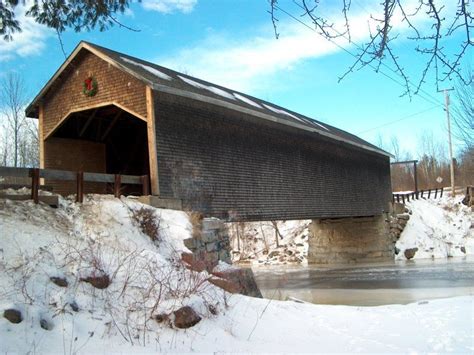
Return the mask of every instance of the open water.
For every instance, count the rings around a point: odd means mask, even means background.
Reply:
[[[284,300],[290,298],[318,304],[326,304],[364,306],[373,306],[389,304],[405,304],[425,300],[474,294],[474,257],[407,261],[395,261],[386,263],[370,264],[333,265],[325,267],[317,266],[279,266],[259,267],[253,269],[257,283],[265,298]]]

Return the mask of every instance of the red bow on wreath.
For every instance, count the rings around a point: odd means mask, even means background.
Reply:
[[[91,91],[93,88],[93,80],[90,76],[89,78],[85,79],[85,83],[86,89],[87,91]]]
[[[86,78],[83,83],[83,94],[89,97],[95,96],[96,92],[97,94],[98,87],[96,79],[92,76]]]

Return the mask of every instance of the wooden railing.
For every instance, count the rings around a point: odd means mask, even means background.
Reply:
[[[122,184],[138,185],[142,185],[142,195],[150,195],[150,184],[148,175],[137,176],[133,175],[108,174],[77,171],[71,171],[51,169],[25,168],[0,167],[0,177],[10,177],[31,178],[31,197],[35,203],[39,202],[40,178],[63,181],[76,181],[76,201],[83,203],[84,187],[84,182],[113,183],[114,197],[120,197],[120,192]]]
[[[405,202],[409,202],[411,198],[411,200],[419,199],[421,198],[426,199],[442,197],[444,189],[442,188],[436,188],[434,189],[422,190],[414,192],[400,193],[393,193],[392,196],[392,201],[405,204]]]

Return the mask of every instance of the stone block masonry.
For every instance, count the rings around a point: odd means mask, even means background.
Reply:
[[[326,219],[314,220],[310,226],[310,232],[308,256],[308,263],[319,264],[349,263],[392,260],[394,255],[394,246],[391,240],[389,232],[389,226],[385,216],[355,218]]]
[[[207,271],[210,271],[221,261],[231,264],[230,251],[230,244],[228,231],[223,221],[216,218],[203,218],[200,225],[200,230],[191,238],[184,240],[186,247],[192,251],[194,262],[202,264]]]

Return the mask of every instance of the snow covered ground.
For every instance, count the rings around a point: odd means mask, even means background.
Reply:
[[[24,321],[15,325],[0,315],[0,351],[7,353],[80,353],[233,352],[445,352],[472,353],[474,349],[474,297],[464,297],[402,305],[371,307],[327,306],[284,301],[273,301],[228,294],[206,281],[209,274],[193,272],[185,268],[178,255],[184,250],[183,239],[190,237],[191,227],[186,213],[148,208],[159,233],[153,242],[142,222],[147,220],[140,212],[144,206],[130,199],[115,199],[110,196],[89,195],[81,206],[68,199],[61,199],[59,208],[53,209],[43,204],[35,205],[30,201],[11,201],[0,199],[0,312],[13,308],[21,311]],[[193,327],[185,330],[172,327],[172,311],[184,305],[190,305],[203,319]],[[110,285],[102,290],[83,281],[89,277],[109,275]],[[51,281],[53,277],[67,280],[68,287],[61,287]],[[157,314],[171,314],[169,320],[159,323],[154,319]]]
[[[452,198],[448,196],[443,196],[443,198],[427,200],[422,199],[409,201],[407,205],[411,212],[410,219],[395,246],[401,251],[395,258],[401,260],[405,260],[404,250],[408,249],[417,248],[414,259],[429,258],[441,258],[470,255],[474,255],[474,215],[472,209],[466,206],[461,203],[463,196]]]

